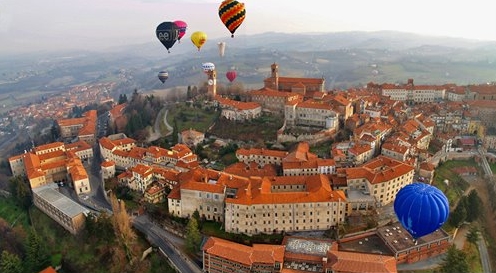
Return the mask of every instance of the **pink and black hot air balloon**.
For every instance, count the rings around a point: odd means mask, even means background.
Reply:
[[[186,22],[180,20],[176,20],[175,22],[174,20],[174,24],[178,27],[179,31],[178,39],[179,43],[181,39],[186,33],[186,31],[188,26]]]

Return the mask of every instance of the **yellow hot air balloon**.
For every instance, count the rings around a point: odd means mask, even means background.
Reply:
[[[197,31],[191,34],[191,40],[194,45],[198,48],[198,51],[200,51],[201,47],[204,45],[207,40],[207,34],[201,31]]]

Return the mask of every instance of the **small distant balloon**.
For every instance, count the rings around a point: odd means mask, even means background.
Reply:
[[[200,51],[201,47],[204,45],[207,40],[207,36],[205,32],[199,31],[195,31],[197,32],[192,33],[191,38],[192,43],[198,48],[198,51]]]
[[[227,72],[226,73],[226,78],[231,82],[233,82],[236,78],[237,74],[235,70],[231,70]]]
[[[448,200],[442,191],[431,185],[419,182],[415,182],[404,187],[399,190],[395,197],[394,206],[394,210],[398,219],[402,225],[410,234],[415,240],[425,235],[432,233],[443,225],[447,219],[450,211]]]
[[[220,5],[218,9],[218,13],[221,20],[226,27],[231,33],[231,37],[234,38],[234,34],[237,29],[243,22],[245,18],[246,12],[244,4],[239,2],[235,0],[224,0]]]
[[[224,56],[226,43],[224,42],[219,42],[218,44],[219,56],[222,57]]]
[[[209,62],[205,63],[202,63],[202,68],[205,73],[209,71],[211,71],[215,70],[215,65],[213,63]]]
[[[179,30],[178,37],[178,41],[179,43],[181,39],[186,33],[186,31],[188,26],[186,22],[179,20],[174,21]]]
[[[167,71],[160,71],[158,74],[158,76],[159,80],[163,83],[167,80],[169,76]]]
[[[179,32],[179,28],[177,26],[174,22],[164,22],[160,24],[159,24],[156,29],[156,35],[160,42],[165,46],[169,53],[170,53],[170,49],[175,43],[178,39]]]

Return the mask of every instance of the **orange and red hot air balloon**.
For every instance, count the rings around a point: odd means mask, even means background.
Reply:
[[[244,21],[246,12],[244,4],[239,2],[235,0],[224,0],[219,7],[219,16],[221,20],[227,28],[231,33],[231,37],[234,37],[234,34],[237,29]]]

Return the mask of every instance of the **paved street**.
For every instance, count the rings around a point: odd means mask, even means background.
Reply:
[[[163,229],[149,220],[148,216],[142,215],[133,219],[133,226],[145,234],[150,243],[159,248],[162,254],[166,256],[174,267],[181,273],[201,273],[202,271],[201,267],[193,262],[190,258],[183,254],[180,250],[173,242],[181,239]]]

